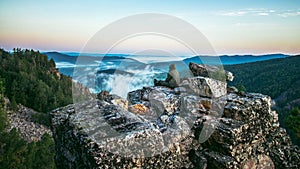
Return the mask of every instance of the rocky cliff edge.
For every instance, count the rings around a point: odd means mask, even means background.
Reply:
[[[190,68],[194,77],[184,79],[179,87],[174,89],[158,86],[148,87],[128,93],[128,98],[126,99],[104,92],[99,93],[98,99],[74,104],[52,111],[51,115],[53,136],[56,144],[56,163],[58,168],[201,168],[244,168],[299,168],[300,160],[298,146],[293,146],[285,130],[279,126],[277,113],[271,110],[272,99],[268,96],[255,93],[243,93],[238,91],[233,87],[228,87],[225,81],[216,80],[209,75],[217,69],[191,63]],[[233,74],[225,71],[226,80],[233,80]]]

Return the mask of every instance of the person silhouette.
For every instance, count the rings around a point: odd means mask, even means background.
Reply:
[[[169,71],[166,79],[164,80],[160,80],[154,79],[154,85],[157,86],[165,86],[173,89],[174,88],[178,87],[180,82],[180,79],[178,71],[176,70],[176,66],[175,64],[171,64],[169,67]]]

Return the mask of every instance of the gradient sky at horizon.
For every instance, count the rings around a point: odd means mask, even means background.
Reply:
[[[15,47],[27,48],[31,48],[43,51],[70,51],[79,52],[90,38],[98,31],[105,26],[121,18],[135,14],[144,13],[159,13],[171,15],[182,19],[190,23],[200,30],[208,39],[215,49],[217,54],[252,54],[275,53],[300,54],[300,1],[292,0],[229,0],[191,1],[161,1],[157,0],[151,1],[140,1],[136,0],[122,1],[110,1],[88,0],[79,2],[70,0],[35,1],[31,0],[0,0],[0,47],[9,50]],[[121,48],[113,52],[124,53],[129,53],[133,50],[139,51],[147,47],[138,43],[131,43],[132,50],[128,50]],[[178,53],[185,54],[184,50],[178,49]],[[155,44],[164,46],[158,40]]]

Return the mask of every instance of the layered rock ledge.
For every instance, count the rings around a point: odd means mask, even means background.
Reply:
[[[265,95],[253,93],[242,94],[233,88],[227,88],[226,82],[216,80],[206,76],[202,76],[201,71],[196,71],[198,76],[185,79],[178,88],[172,89],[165,87],[148,87],[128,93],[128,98],[124,99],[106,92],[102,92],[98,99],[74,104],[54,110],[51,114],[53,135],[56,146],[56,162],[58,168],[218,168],[299,168],[300,160],[299,156],[300,152],[298,147],[292,145],[289,137],[283,129],[279,127],[278,114],[271,110],[271,98]]]

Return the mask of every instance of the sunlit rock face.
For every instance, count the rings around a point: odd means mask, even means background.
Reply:
[[[189,63],[189,68],[192,73],[194,76],[209,77],[215,79],[223,79],[227,81],[233,81],[234,77],[233,73],[230,72],[222,69],[220,66],[213,66],[197,64],[192,62]]]
[[[164,122],[149,121],[141,116],[130,112],[117,105],[103,101],[91,101],[84,102],[58,109],[52,112],[53,131],[55,132],[55,137],[57,154],[56,158],[57,164],[59,168],[109,168],[113,167],[120,168],[132,168],[136,167],[157,168],[162,168],[192,167],[192,164],[188,157],[189,150],[193,147],[192,145],[198,143],[193,143],[193,134],[182,118],[177,118],[168,129],[164,131],[157,125]],[[168,121],[163,123],[169,124]]]
[[[56,161],[58,168],[201,168],[215,168],[219,169],[228,168],[271,168],[299,168],[300,161],[299,156],[300,152],[298,147],[292,145],[284,129],[279,127],[278,114],[271,110],[271,98],[265,95],[252,93],[241,94],[233,88],[227,87],[225,82],[208,77],[198,76],[184,80],[178,88],[173,89],[159,86],[142,88],[128,93],[127,99],[104,92],[98,95],[99,99],[78,103],[54,110],[51,114],[53,136],[56,144]]]
[[[194,94],[204,97],[217,98],[226,95],[227,92],[226,87],[227,87],[226,83],[221,81],[205,77],[195,77],[193,78],[189,78],[181,83],[180,86],[184,87],[188,92]]]

